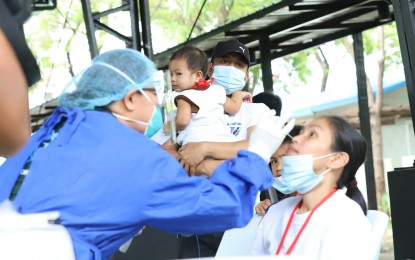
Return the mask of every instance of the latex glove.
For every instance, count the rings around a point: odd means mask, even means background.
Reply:
[[[279,117],[275,116],[275,112],[273,109],[268,115],[264,115],[259,121],[249,138],[248,150],[257,154],[261,157],[268,163],[272,155],[279,147],[282,143],[287,134],[291,131],[295,123],[295,119],[289,120],[289,116],[285,116]]]

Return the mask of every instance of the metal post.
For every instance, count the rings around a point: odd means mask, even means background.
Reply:
[[[95,29],[93,17],[90,0],[81,0],[84,19],[87,35],[90,51],[91,59],[93,59],[96,55],[100,54],[99,53],[95,36]]]
[[[393,232],[394,252],[395,259],[415,259],[414,241],[415,237],[415,209],[410,205],[414,202],[415,176],[415,167],[408,167],[406,168],[395,168],[395,170],[388,173],[389,192],[391,216]],[[399,40],[405,75],[408,97],[411,110],[412,122],[415,127],[415,77],[413,69],[415,66],[415,0],[392,0]]]
[[[367,192],[368,208],[370,209],[377,210],[376,189],[373,159],[372,144],[371,137],[370,114],[369,110],[367,89],[365,68],[364,63],[363,46],[362,33],[353,34],[353,43],[356,68],[358,91],[359,116],[360,120],[361,131],[367,142],[367,151],[365,163],[365,171]]]
[[[413,69],[415,65],[415,4],[414,0],[392,0],[399,40],[405,75],[406,81],[407,91],[411,110],[412,122],[415,127],[415,75]]]
[[[141,0],[139,1],[142,31],[142,38],[143,42],[144,54],[150,59],[152,59],[153,55],[151,32],[150,20],[149,7],[148,0]]]
[[[131,46],[126,46],[128,47],[136,50],[141,51],[142,47],[141,42],[140,31],[139,26],[138,7],[137,0],[130,0],[129,3],[130,10],[131,32]]]
[[[270,43],[268,35],[264,37],[260,38],[259,42],[259,46],[261,61],[261,67],[263,84],[264,88],[264,92],[268,92],[273,93],[273,81],[272,77],[271,58]]]

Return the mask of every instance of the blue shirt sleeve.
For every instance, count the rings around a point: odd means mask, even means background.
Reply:
[[[193,233],[200,234],[216,232],[221,232],[228,229],[245,226],[253,216],[256,197],[259,190],[265,189],[272,185],[272,175],[264,160],[255,154],[247,151],[240,151],[237,157],[220,165],[209,179],[202,177],[188,177],[180,165],[176,161],[168,162],[160,168],[169,169],[176,172],[174,177],[159,177],[157,188],[153,192],[145,210],[148,224],[167,231],[177,233]]]

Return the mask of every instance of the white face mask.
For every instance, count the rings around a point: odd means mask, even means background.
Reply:
[[[274,179],[273,187],[285,194],[289,194],[293,192],[299,192],[300,194],[304,194],[311,190],[319,184],[322,180],[324,175],[332,169],[328,168],[320,174],[314,173],[313,165],[313,161],[320,159],[325,158],[332,155],[337,154],[337,152],[318,157],[313,158],[311,154],[286,156],[282,157],[282,167],[281,176]]]

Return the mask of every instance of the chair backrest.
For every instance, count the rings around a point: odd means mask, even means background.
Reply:
[[[368,210],[367,215],[367,217],[372,225],[372,229],[374,240],[375,245],[374,248],[374,259],[379,259],[381,248],[385,233],[386,232],[389,221],[389,216],[385,213],[381,211],[375,210]]]
[[[53,260],[57,259],[64,260],[75,260],[75,257],[72,240],[66,228],[60,225],[50,224],[47,222],[58,219],[60,213],[56,212],[50,212],[27,214],[21,214],[14,211],[8,212],[2,208],[0,211],[0,259],[16,260],[25,259],[32,259]],[[0,208],[4,205],[3,203]]]
[[[243,228],[238,228],[227,230],[224,234],[215,257],[225,257],[246,256],[250,256],[252,248],[256,238],[256,233],[262,216],[257,215],[255,214],[251,221]]]

